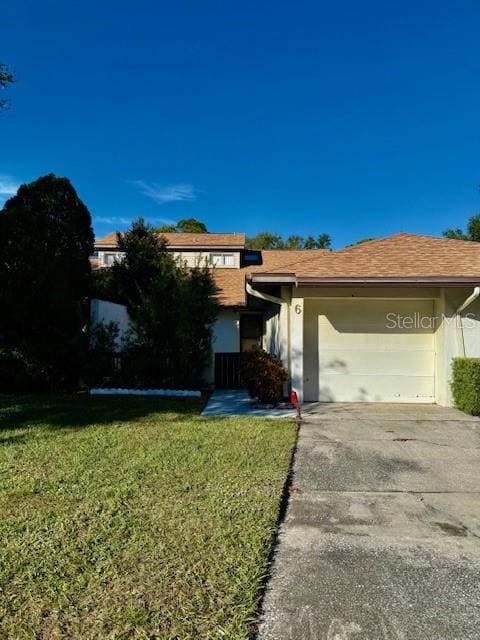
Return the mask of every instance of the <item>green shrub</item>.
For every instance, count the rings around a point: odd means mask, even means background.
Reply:
[[[241,378],[251,397],[258,400],[262,403],[269,404],[278,402],[282,400],[284,383],[287,381],[288,375],[281,361],[274,356],[264,351],[257,348],[242,353],[241,360]]]
[[[112,294],[107,299],[126,305],[131,324],[131,331],[122,356],[122,375],[129,385],[137,386],[197,389],[202,386],[204,371],[211,361],[212,351],[212,330],[218,314],[217,290],[211,269],[207,265],[190,268],[177,259],[167,250],[167,241],[141,219],[133,222],[131,228],[118,239],[118,247],[125,257],[110,268]]]
[[[86,381],[89,386],[108,386],[112,385],[118,381],[119,373],[116,367],[119,335],[120,332],[118,323],[112,321],[107,324],[102,322],[96,324],[90,327],[89,338],[89,349],[87,361]]]
[[[452,368],[453,374],[451,386],[454,400],[456,407],[468,414],[475,415],[480,415],[480,358],[454,358]]]

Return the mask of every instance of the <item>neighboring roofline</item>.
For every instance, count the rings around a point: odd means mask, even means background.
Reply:
[[[341,248],[333,250],[333,253],[339,254],[342,253],[349,253],[354,249],[362,248],[377,243],[382,243],[389,240],[401,238],[409,238],[435,240],[452,244],[474,244],[474,241],[463,239],[453,238],[449,238],[442,236],[435,236],[426,234],[422,234],[405,232],[398,232],[385,236],[383,236],[370,239],[351,244]]]
[[[480,276],[462,276],[456,277],[440,276],[420,277],[414,276],[404,277],[400,276],[390,277],[318,277],[296,276],[293,274],[275,274],[260,273],[258,274],[251,274],[249,278],[252,282],[279,284],[294,284],[297,286],[353,286],[383,286],[387,285],[404,286],[454,286],[458,287],[467,286],[475,286],[480,284]]]
[[[198,244],[198,246],[188,245],[184,245],[168,243],[168,248],[172,250],[177,250],[177,249],[193,251],[205,250],[212,251],[210,250],[229,251],[240,251],[244,249],[244,245],[208,245]],[[95,244],[94,246],[96,250],[112,249],[110,250],[118,250],[118,244]]]
[[[196,246],[192,245],[187,245],[173,244],[169,241],[168,247],[175,250],[178,249],[195,251],[202,250],[212,250],[231,251],[236,250],[236,251],[244,249],[244,245],[206,245],[199,243]]]

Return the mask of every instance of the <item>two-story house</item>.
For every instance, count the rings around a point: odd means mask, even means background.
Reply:
[[[252,251],[246,248],[244,234],[179,234],[164,234],[170,251],[191,266],[202,260],[212,267],[221,308],[214,330],[214,359],[208,379],[218,387],[238,386],[239,353],[255,344],[279,356],[289,371],[291,381],[301,400],[451,403],[450,383],[452,358],[459,355],[480,356],[480,243],[402,233],[338,250],[272,250]],[[97,268],[107,267],[121,257],[114,232],[97,241],[92,264]],[[123,330],[129,325],[125,308],[102,301],[92,301],[93,320],[117,320]]]
[[[239,383],[239,355],[242,351],[255,345],[263,348],[267,347],[269,320],[272,311],[270,302],[263,300],[253,299],[248,308],[245,290],[245,269],[259,267],[262,263],[262,252],[250,251],[245,248],[245,233],[162,233],[169,249],[178,260],[191,267],[202,264],[212,267],[217,288],[221,310],[214,329],[214,361],[211,369],[207,374],[207,379],[218,387],[236,387]],[[122,257],[122,253],[118,250],[117,233],[113,231],[95,242],[95,252],[91,260],[93,268],[107,268]],[[114,321],[118,323],[122,334],[128,330],[128,314],[123,306],[100,300],[92,300],[92,319],[96,322],[101,321],[105,322]]]

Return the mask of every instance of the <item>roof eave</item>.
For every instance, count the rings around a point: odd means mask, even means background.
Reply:
[[[287,284],[292,284],[297,285],[298,283],[297,277],[291,273],[275,273],[271,274],[265,273],[254,273],[247,276],[248,280],[255,283]]]
[[[215,251],[240,251],[244,250],[244,245],[179,245],[167,243],[168,249],[177,250],[208,251],[208,252]],[[118,245],[114,244],[95,244],[94,246],[95,250],[118,250]]]
[[[403,276],[355,277],[316,277],[300,276],[297,278],[298,286],[360,286],[416,286],[420,287],[443,286],[459,287],[466,286],[475,286],[480,284],[480,276],[454,276],[450,277],[444,276]]]
[[[267,273],[254,273],[247,278],[254,283],[289,284],[306,287],[313,286],[356,286],[360,287],[365,286],[415,286],[422,287],[441,286],[454,287],[477,286],[480,284],[480,276],[394,276],[360,277],[351,276],[347,277],[338,277],[296,276],[295,274]]]

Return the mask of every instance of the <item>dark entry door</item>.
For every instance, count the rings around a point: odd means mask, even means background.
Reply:
[[[243,314],[240,318],[240,350],[241,352],[249,350],[256,347],[258,348],[262,348],[264,328],[263,314],[254,313],[256,314]]]

